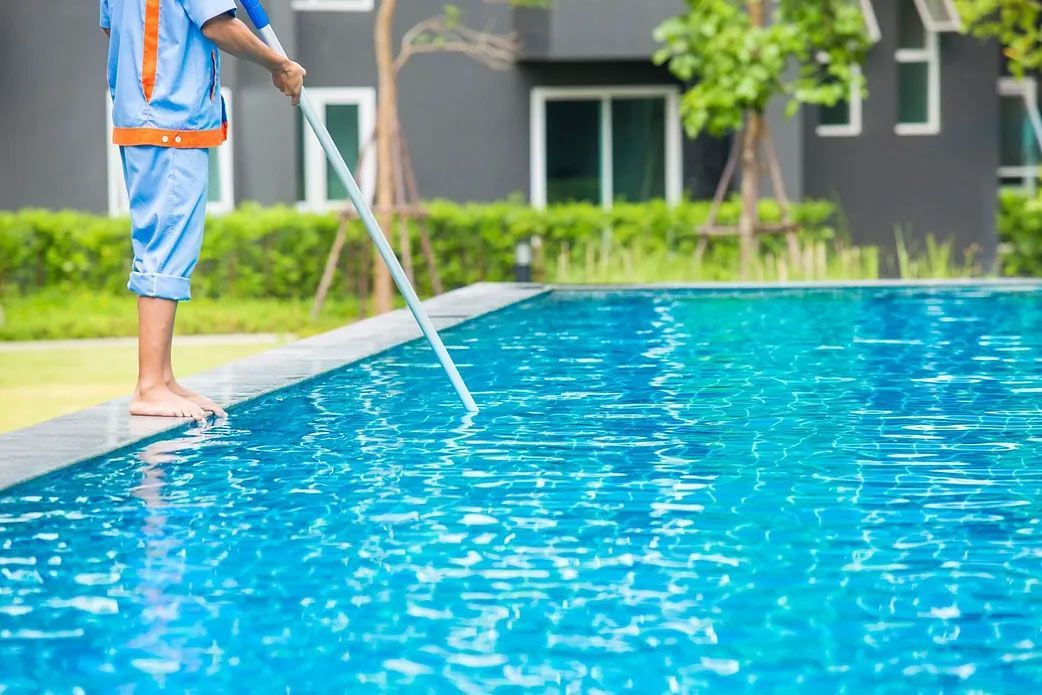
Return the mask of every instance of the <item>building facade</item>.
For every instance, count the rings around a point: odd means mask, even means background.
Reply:
[[[939,11],[951,4],[924,0],[867,0],[863,3],[874,44],[864,66],[868,95],[864,99],[857,95],[835,109],[805,109],[801,123],[803,195],[833,199],[841,206],[847,224],[860,242],[893,246],[897,232],[919,243],[928,235],[971,251],[986,265],[995,254],[995,220],[1000,178],[1000,109],[1001,55],[996,46],[959,34],[957,21]]]
[[[651,64],[654,26],[684,9],[682,0],[557,0],[549,11],[467,0],[461,4],[468,24],[518,34],[522,48],[515,65],[496,71],[458,54],[420,55],[400,73],[400,110],[422,196],[484,202],[520,195],[537,205],[579,199],[610,205],[613,201],[710,197],[722,171],[729,143],[685,137],[680,126],[679,100],[683,87],[664,69]],[[770,115],[790,194],[836,199],[855,241],[891,246],[898,228],[911,239],[949,239],[987,259],[994,255],[996,196],[999,185],[1033,186],[1039,157],[1037,91],[1033,81],[1015,82],[1003,76],[999,49],[960,34],[949,0],[860,0],[875,43],[864,68],[869,92],[831,109],[805,108],[795,119],[785,119],[778,103]],[[127,208],[116,152],[107,135],[109,105],[104,74],[106,39],[97,27],[97,1],[35,0],[0,3],[9,54],[21,57],[0,67],[7,94],[18,95],[0,105],[0,136],[6,164],[0,169],[0,208],[63,207],[118,214]],[[344,192],[327,168],[317,142],[262,69],[230,59],[225,62],[224,93],[232,119],[231,140],[211,157],[211,210],[217,214],[245,201],[291,204],[314,210],[343,205]],[[268,0],[268,10],[288,51],[308,69],[308,88],[349,163],[356,163],[374,128],[377,83],[373,47],[374,0]],[[396,34],[441,11],[443,0],[399,2]],[[373,157],[367,156],[359,173],[363,188],[373,188]]]

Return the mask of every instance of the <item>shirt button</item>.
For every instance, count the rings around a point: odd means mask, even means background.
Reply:
[[[175,143],[181,143],[182,141],[182,137],[180,136],[176,136],[175,139]]]
[[[169,136],[164,136],[166,135],[162,136],[162,141],[164,144],[169,142]]]

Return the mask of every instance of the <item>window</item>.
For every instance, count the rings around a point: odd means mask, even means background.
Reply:
[[[860,0],[863,16],[866,27],[866,31],[871,42],[878,43],[881,39],[882,35],[877,16],[875,12],[872,0]]]
[[[1001,184],[1008,187],[1022,187],[1033,191],[1037,184],[1042,163],[1042,118],[1039,111],[1037,82],[1031,78],[1022,79],[1004,78],[999,81],[998,92],[1000,99],[1000,163],[999,176]]]
[[[961,30],[961,18],[952,0],[915,0],[915,3],[926,29],[932,32],[957,32]]]
[[[858,83],[850,84],[849,97],[831,106],[819,106],[819,122],[817,128],[818,135],[828,137],[858,136],[862,133],[863,103],[862,92]]]
[[[366,152],[361,171],[357,170],[361,155],[374,136],[376,113],[376,94],[373,88],[308,88],[309,95],[349,167],[356,176],[359,185],[365,195],[371,199],[375,189],[376,151],[371,145]],[[306,124],[298,110],[298,128],[301,140],[298,163],[298,198],[304,207],[314,210],[325,210],[344,206],[347,202],[346,189],[328,162],[317,137]]]
[[[538,88],[533,90],[531,105],[531,177],[532,203],[537,206],[572,201],[595,202],[607,207],[618,201],[636,202],[659,198],[675,203],[680,202],[682,182],[682,140],[677,89],[670,87],[618,87],[614,88]]]
[[[223,88],[221,92],[224,99],[229,121],[229,133],[227,141],[220,147],[209,149],[209,182],[207,212],[211,214],[222,214],[232,211],[235,205],[234,188],[232,125],[232,98],[230,90]],[[112,121],[112,102],[106,90],[105,102],[107,111],[108,169],[109,214],[115,216],[126,215],[130,212],[129,198],[123,173],[119,147],[111,143]]]
[[[938,34],[928,29],[918,7],[919,0],[899,0],[898,49],[895,56],[898,64],[898,108],[896,132],[901,135],[930,135],[940,133],[940,50]]]
[[[370,11],[374,10],[374,0],[292,0],[292,6],[294,10],[313,11],[355,11],[359,12]]]

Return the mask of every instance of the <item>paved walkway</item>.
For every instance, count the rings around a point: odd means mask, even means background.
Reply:
[[[110,338],[63,340],[20,341],[5,342],[0,340],[0,353],[60,349],[94,349],[100,347],[122,347],[137,345],[137,337]],[[292,335],[268,333],[236,334],[175,336],[174,345],[268,344],[276,344],[293,339]]]

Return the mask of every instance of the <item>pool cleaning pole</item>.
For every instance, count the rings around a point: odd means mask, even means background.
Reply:
[[[305,90],[301,92],[300,107],[306,120],[318,138],[332,167],[341,180],[365,227],[414,317],[445,371],[465,408],[471,412],[478,412],[477,406],[438,333],[423,308],[401,265],[361,192],[342,155],[335,144],[324,123],[318,115]],[[272,27],[260,0],[241,0],[243,6],[253,23],[268,46],[281,55],[287,55]]]

